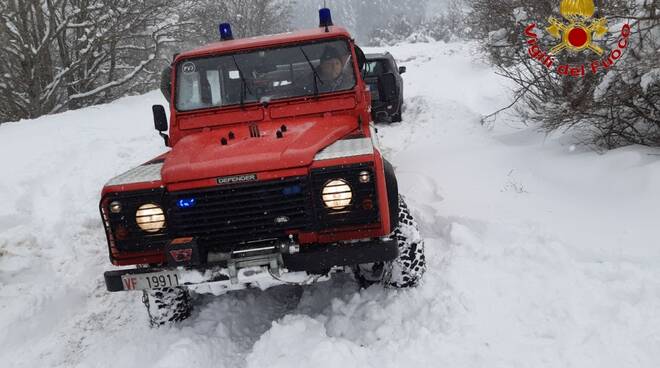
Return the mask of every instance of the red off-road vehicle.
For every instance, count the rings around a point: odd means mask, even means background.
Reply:
[[[346,30],[332,25],[327,10],[322,10],[322,26],[317,29],[234,41],[227,23],[220,26],[222,41],[195,50],[178,54],[164,74],[163,91],[170,103],[169,135],[164,107],[153,106],[155,124],[170,150],[150,161],[110,180],[103,189],[100,209],[107,236],[110,259],[115,266],[134,266],[104,273],[108,291],[142,290],[152,325],[186,319],[192,310],[188,291],[219,294],[249,287],[267,288],[279,284],[304,284],[327,279],[337,271],[353,271],[361,285],[379,282],[396,287],[416,286],[425,270],[423,243],[416,225],[398,192],[394,168],[382,158],[370,116],[370,92],[360,76],[365,57]]]

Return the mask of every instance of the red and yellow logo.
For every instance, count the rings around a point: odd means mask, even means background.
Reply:
[[[602,39],[608,32],[607,20],[603,18],[593,18],[596,9],[593,0],[562,0],[560,6],[560,12],[564,20],[560,20],[554,17],[548,17],[549,25],[545,29],[548,34],[559,41],[547,54],[539,47],[537,35],[534,31],[537,24],[533,23],[526,27],[525,32],[527,39],[529,56],[539,61],[547,68],[555,71],[561,75],[577,77],[584,77],[589,69],[594,74],[601,70],[610,69],[622,55],[623,51],[627,46],[630,33],[630,27],[627,23],[623,25],[620,38],[616,48],[610,51],[606,58],[594,60],[586,64],[577,65],[561,64],[555,68],[556,56],[565,51],[576,53],[588,50],[600,57],[605,53],[602,47],[597,44],[596,40]]]
[[[550,26],[545,29],[551,36],[557,39],[561,39],[561,42],[550,50],[551,54],[556,55],[566,48],[576,52],[589,49],[599,55],[603,55],[603,49],[593,43],[594,38],[602,38],[608,31],[606,18],[594,19],[592,18],[595,11],[594,1],[590,0],[562,0],[560,7],[560,14],[568,21],[568,25],[553,17],[548,18]]]

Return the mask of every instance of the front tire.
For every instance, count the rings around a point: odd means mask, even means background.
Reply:
[[[176,287],[172,288],[167,288],[148,290],[143,290],[143,302],[147,310],[151,327],[156,327],[185,320],[191,315],[192,309],[192,305],[188,290],[182,287]]]
[[[355,275],[361,287],[367,287],[372,284],[379,282],[387,287],[400,288],[416,287],[420,282],[426,270],[426,262],[424,252],[424,241],[419,231],[417,224],[411,214],[402,196],[399,196],[398,209],[398,223],[391,236],[397,240],[399,251],[399,256],[391,262],[358,265],[355,269]]]

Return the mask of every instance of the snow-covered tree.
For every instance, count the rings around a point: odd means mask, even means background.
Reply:
[[[152,64],[157,61],[164,45],[173,41],[172,34],[179,26],[172,10],[176,4],[176,0],[13,0],[0,3],[0,37],[3,41],[0,47],[0,97],[0,121],[17,120],[107,101],[123,94],[137,86],[128,84],[147,71]]]
[[[440,7],[431,15],[426,18],[417,32],[430,38],[436,40],[450,41],[455,38],[465,38],[469,37],[469,30],[466,23],[466,8],[463,0],[450,0],[444,7]]]
[[[414,22],[404,15],[400,15],[399,17],[393,18],[374,29],[369,36],[369,45],[380,46],[384,46],[402,41],[411,35],[414,31],[420,27],[421,23],[420,21]]]
[[[182,16],[195,24],[193,31],[188,40],[187,44],[203,44],[219,40],[218,27],[220,23],[230,22],[235,37],[242,38],[288,31],[290,26],[291,10],[293,2],[289,0],[226,0],[220,1],[210,0],[189,1],[189,6],[183,9]]]
[[[156,87],[161,68],[169,62],[173,53],[218,39],[218,22],[231,22],[236,37],[246,37],[288,31],[290,23],[292,0],[112,0],[12,0],[0,2],[0,83],[0,122],[18,120],[109,101],[126,94],[142,92]]]
[[[620,67],[608,71],[593,91],[593,111],[581,114],[572,120],[566,120],[590,131],[593,142],[600,146],[611,148],[631,144],[640,144],[660,147],[660,11],[658,1],[646,0],[636,2],[631,8],[631,14],[629,18],[633,32],[630,38],[630,45],[619,63]]]
[[[426,11],[428,0],[298,0],[293,10],[293,20],[296,27],[313,27],[318,25],[318,9],[324,6],[331,8],[333,16],[333,22],[337,25],[347,28],[361,44],[372,44],[389,43],[407,38],[422,22],[428,15]]]
[[[362,28],[362,32],[369,33],[368,45],[377,45],[390,44],[404,39],[411,35],[416,29],[419,29],[425,18],[426,13],[427,0],[368,0],[360,3],[359,8],[360,19],[359,24]]]
[[[362,37],[357,31],[359,15],[358,10],[361,1],[353,0],[334,0],[330,1],[318,0],[298,0],[292,10],[292,27],[296,29],[312,28],[319,26],[318,10],[324,6],[331,7],[333,21],[335,25],[338,25],[347,29],[360,41]]]
[[[497,65],[500,73],[518,84],[512,103],[523,116],[539,123],[542,129],[548,131],[578,129],[585,143],[592,143],[599,147],[610,148],[636,143],[651,145],[660,145],[660,74],[658,62],[660,58],[660,17],[657,0],[614,0],[596,2],[596,18],[605,17],[611,31],[599,42],[607,51],[616,49],[621,36],[620,31],[624,23],[629,23],[631,31],[628,44],[616,64],[597,73],[586,73],[583,77],[577,78],[560,75],[556,69],[550,70],[529,56],[529,45],[525,36],[525,27],[532,23],[537,23],[538,44],[541,50],[549,51],[557,42],[544,28],[543,23],[551,16],[558,16],[560,1],[486,0],[475,0],[472,4],[471,25],[475,36],[481,39],[493,63]],[[588,65],[595,59],[609,58],[607,53],[601,57],[589,52],[564,52],[556,64]]]

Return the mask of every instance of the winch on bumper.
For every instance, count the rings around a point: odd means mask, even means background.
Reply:
[[[231,253],[204,253],[197,245],[194,239],[189,239],[184,243],[171,245],[167,254],[168,267],[143,268],[108,271],[104,273],[107,290],[112,292],[163,288],[167,287],[188,286],[198,289],[203,284],[209,284],[208,292],[238,290],[250,287],[265,289],[272,286],[283,284],[305,284],[322,280],[335,268],[360,264],[391,261],[398,256],[398,244],[395,238],[380,238],[380,239],[347,243],[306,245],[302,247],[294,242],[278,242],[267,245],[235,251]]]

